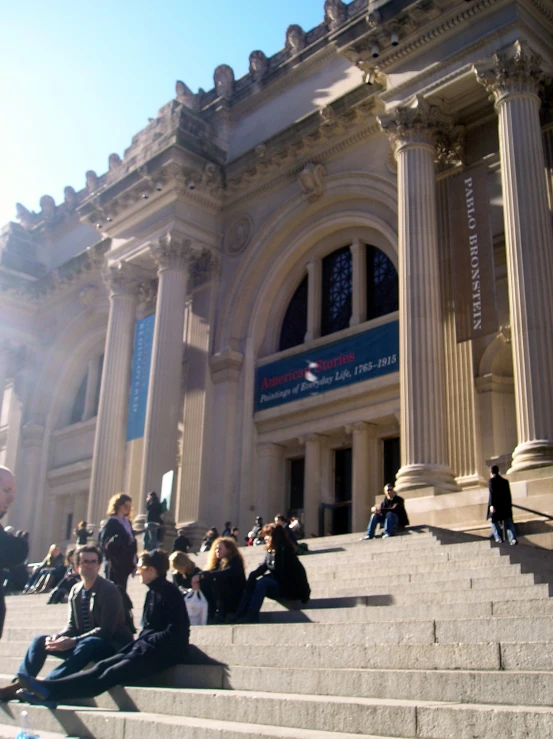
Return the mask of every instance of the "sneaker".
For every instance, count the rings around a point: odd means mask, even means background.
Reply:
[[[516,546],[518,543],[516,539],[514,539],[510,541],[510,546]]]
[[[385,538],[390,538],[390,534],[386,533],[385,532],[382,536],[383,540]]]
[[[371,540],[373,537],[366,535],[359,539],[359,541]]]
[[[498,538],[499,539],[495,539],[495,543],[502,544],[503,542],[503,540]]]

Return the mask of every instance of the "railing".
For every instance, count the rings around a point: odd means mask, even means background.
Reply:
[[[513,503],[512,506],[514,508],[525,511],[544,518],[547,520],[553,521],[553,516],[550,515],[545,513],[541,512],[522,506]]]

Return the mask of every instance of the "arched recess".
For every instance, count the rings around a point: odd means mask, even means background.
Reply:
[[[483,452],[484,458],[488,463],[493,462],[505,469],[509,466],[512,452],[517,443],[516,419],[511,342],[501,333],[488,345],[480,361],[476,381],[476,388],[478,393]]]

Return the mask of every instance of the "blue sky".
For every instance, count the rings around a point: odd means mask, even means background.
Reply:
[[[213,71],[221,62],[232,65],[237,79],[247,72],[249,53],[259,48],[269,56],[283,47],[287,25],[298,22],[306,31],[322,21],[324,0],[161,0],[0,0],[0,226],[15,218],[15,202],[21,202],[30,210],[39,210],[39,197],[48,193],[61,203],[66,184],[81,190],[87,169],[105,172],[110,152],[122,154],[134,135],[174,94],[175,81],[180,78],[193,90],[213,87]]]

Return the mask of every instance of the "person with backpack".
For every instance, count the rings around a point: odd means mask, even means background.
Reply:
[[[77,673],[93,661],[102,660],[115,654],[119,649],[132,641],[132,634],[128,623],[129,615],[124,606],[122,593],[116,585],[101,577],[99,573],[103,555],[98,547],[87,545],[79,549],[76,554],[76,565],[81,581],[72,588],[68,604],[68,621],[65,629],[55,635],[40,635],[32,641],[20,666],[19,673],[33,677],[38,675],[49,655],[59,658],[62,662],[47,675],[52,680]],[[22,686],[16,678],[12,683],[0,689],[0,700],[5,701],[15,697],[17,690]]]
[[[101,529],[99,537],[99,543],[106,560],[106,578],[126,591],[128,577],[135,570],[136,562],[137,545],[130,519],[132,504],[132,498],[124,493],[113,495],[109,502],[107,513],[108,517]]]

